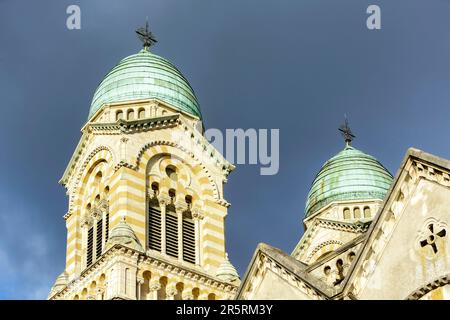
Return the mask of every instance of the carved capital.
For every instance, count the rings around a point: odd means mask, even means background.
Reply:
[[[181,200],[177,200],[175,204],[175,208],[177,212],[183,212],[187,210],[188,209],[188,205],[185,201]]]
[[[199,208],[195,208],[191,210],[192,214],[192,217],[195,219],[202,220],[204,217],[202,210],[198,209]]]
[[[187,289],[182,292],[182,300],[193,300],[194,298],[192,291],[192,289]]]
[[[161,207],[162,206],[167,205],[171,203],[172,199],[170,198],[168,194],[162,193],[161,192],[158,196],[158,201]]]
[[[162,286],[161,285],[159,281],[160,280],[154,280],[156,281],[151,281],[149,284],[149,290],[151,291],[155,291],[160,290]]]
[[[166,295],[169,297],[174,297],[178,292],[177,287],[176,289],[175,285],[171,285],[167,287],[166,288]]]
[[[93,220],[91,216],[85,215],[81,220],[81,227],[84,228],[90,228],[93,224]]]
[[[99,203],[98,208],[99,206],[100,210],[107,211],[109,210],[109,205],[108,200],[104,199],[102,199]]]
[[[98,219],[102,217],[102,215],[101,211],[98,206],[93,206],[90,211],[90,213],[93,219]]]

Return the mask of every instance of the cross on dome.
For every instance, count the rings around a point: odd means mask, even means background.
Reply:
[[[345,141],[346,145],[346,146],[350,146],[352,141],[355,137],[355,136],[352,132],[349,126],[347,117],[345,115],[345,121],[344,123],[339,129]]]
[[[157,41],[155,37],[149,29],[148,20],[149,19],[147,19],[145,27],[141,27],[137,29],[135,31],[138,36],[138,37],[143,43],[144,49],[147,50],[153,45],[158,42]]]

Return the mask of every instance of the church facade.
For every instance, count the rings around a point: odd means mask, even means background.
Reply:
[[[229,205],[224,196],[223,186],[234,167],[205,138],[201,112],[194,92],[186,79],[172,63],[150,51],[151,45],[156,41],[147,27],[136,31],[145,45],[142,50],[121,60],[103,79],[94,94],[86,124],[82,127],[80,140],[60,182],[66,188],[69,200],[68,211],[64,216],[67,230],[66,268],[57,278],[49,294],[48,299],[104,300],[109,299],[141,300],[290,299],[450,299],[450,246],[448,230],[450,223],[450,162],[415,149],[409,149],[395,177],[375,158],[352,146],[352,134],[347,124],[341,128],[345,141],[344,149],[324,163],[312,184],[307,200],[303,222],[305,231],[291,254],[266,244],[259,244],[242,281],[226,254],[225,222]]]
[[[408,150],[394,179],[378,161],[347,144],[343,150],[326,162],[314,180],[306,205],[304,222],[305,232],[291,255],[266,244],[260,244],[256,250],[237,294],[237,299],[298,299],[305,300],[350,299],[433,300],[450,299],[450,245],[448,231],[450,220],[450,162],[413,148]]]

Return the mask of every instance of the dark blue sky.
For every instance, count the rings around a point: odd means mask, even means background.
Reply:
[[[151,27],[159,41],[153,51],[172,61],[190,81],[199,99],[206,126],[218,128],[280,128],[280,172],[274,176],[259,176],[259,166],[241,165],[230,175],[225,198],[231,202],[226,228],[227,246],[231,259],[242,276],[258,242],[265,242],[290,252],[303,232],[301,221],[306,197],[310,184],[323,162],[344,147],[337,130],[346,112],[357,139],[354,146],[377,157],[394,175],[407,148],[413,146],[449,159],[450,78],[450,0],[400,0],[394,1],[336,0],[253,0],[61,1],[36,1],[0,0],[0,102],[2,121],[0,131],[0,298],[45,298],[56,276],[63,271],[65,260],[65,225],[62,216],[67,212],[67,199],[64,188],[57,184],[80,137],[80,129],[86,120],[93,92],[104,75],[122,58],[141,49],[133,31],[149,17]],[[370,3],[380,5],[382,12],[382,30],[370,32],[366,27],[366,9]],[[82,29],[70,31],[66,28],[66,7],[71,4],[79,4],[82,14]]]

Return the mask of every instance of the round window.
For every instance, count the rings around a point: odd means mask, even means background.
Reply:
[[[175,166],[171,165],[170,165],[166,167],[166,171],[165,169],[167,175],[171,180],[176,181],[178,177],[177,176],[177,170]]]

